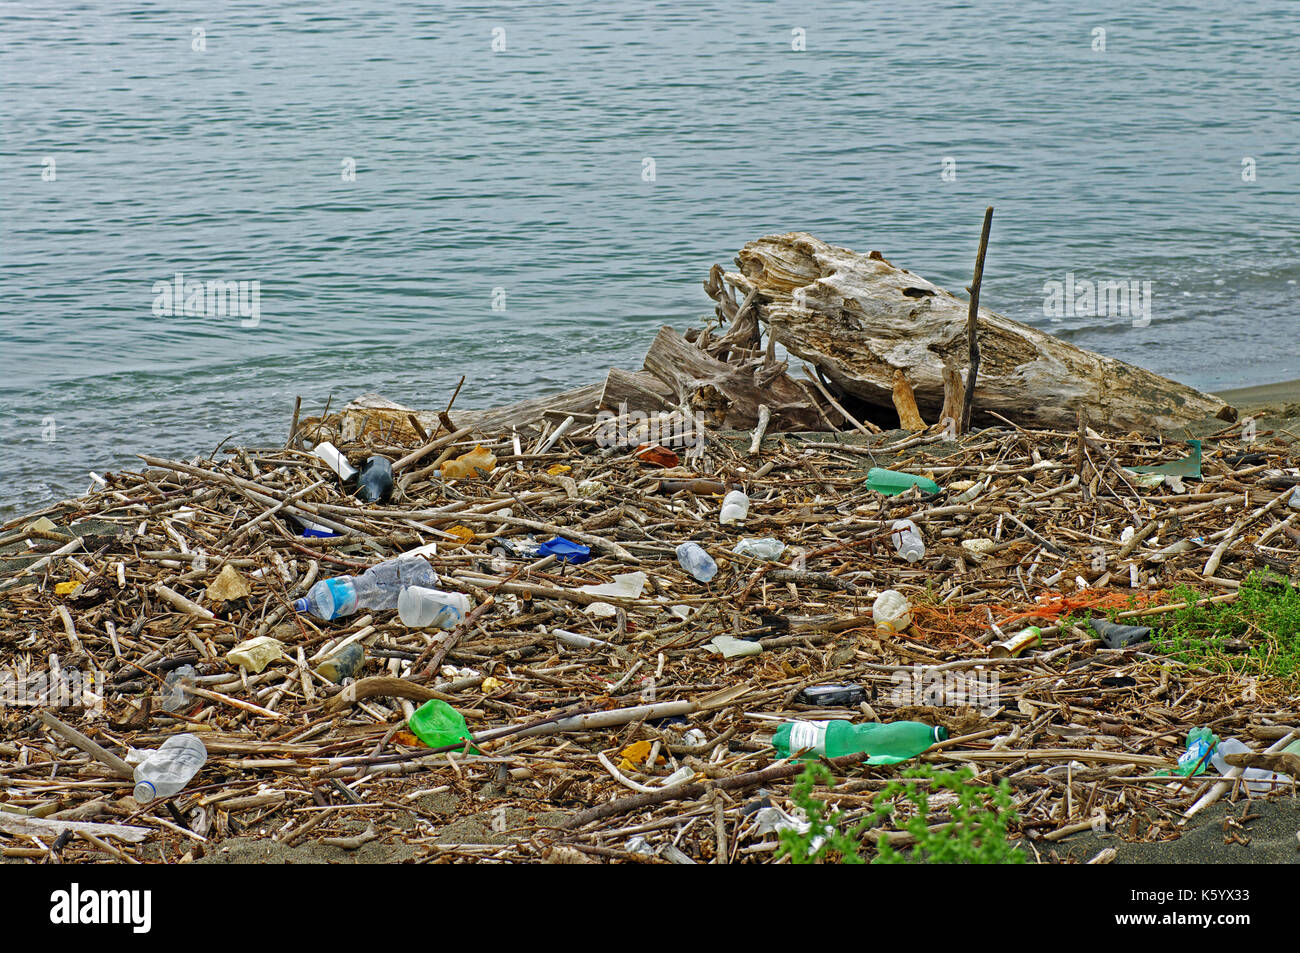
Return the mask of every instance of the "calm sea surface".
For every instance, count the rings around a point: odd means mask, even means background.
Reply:
[[[797,229],[890,259],[958,292],[969,279],[984,205],[997,206],[982,301],[991,308],[1208,390],[1300,377],[1300,4],[1293,2],[1159,4],[1050,2],[964,4],[852,2],[438,4],[317,1],[309,3],[0,3],[0,514],[12,514],[87,489],[87,471],[132,467],[135,453],[206,454],[227,436],[244,443],[284,440],[296,394],[308,413],[371,390],[417,407],[442,407],[461,374],[469,375],[458,404],[481,407],[592,381],[610,364],[635,367],[660,323],[685,327],[712,310],[699,282],[755,236]],[[1137,329],[1124,317],[1078,313],[1055,323],[1043,314],[1044,284],[1082,279],[1152,282],[1151,324]],[[257,316],[165,313],[155,283],[189,280],[258,281]]]

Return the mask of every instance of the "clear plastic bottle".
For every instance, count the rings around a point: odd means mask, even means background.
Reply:
[[[719,516],[720,524],[725,525],[742,522],[747,518],[749,503],[749,497],[741,490],[732,490],[726,494],[723,500]]]
[[[396,608],[399,594],[402,588],[410,586],[433,587],[440,578],[424,557],[400,557],[371,567],[359,576],[343,576],[317,582],[305,597],[295,601],[294,607],[297,612],[307,612],[323,620],[330,620],[350,615],[361,609],[383,610]]]
[[[398,596],[397,607],[400,619],[404,625],[414,628],[434,627],[444,629],[451,629],[461,622],[472,606],[469,599],[465,594],[417,586],[402,588]]]
[[[680,566],[698,581],[706,583],[712,580],[718,571],[717,563],[698,543],[692,542],[680,544],[676,549],[676,553]]]
[[[925,548],[923,540],[917,527],[911,520],[894,520],[891,524],[891,539],[898,553],[911,564],[918,561],[925,555]]]
[[[203,743],[196,735],[187,733],[170,737],[135,768],[134,776],[135,782],[134,797],[137,802],[146,803],[160,797],[169,797],[181,791],[206,762],[207,752]]]
[[[786,547],[782,541],[773,537],[765,537],[761,538],[743,538],[732,548],[732,552],[738,555],[748,556],[769,561],[774,561],[780,558]]]

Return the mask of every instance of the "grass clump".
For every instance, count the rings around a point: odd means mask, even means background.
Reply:
[[[950,772],[938,772],[927,766],[912,767],[875,796],[870,813],[849,827],[845,811],[828,811],[826,803],[812,796],[817,783],[833,786],[834,778],[822,764],[810,763],[795,784],[791,799],[802,810],[809,824],[807,831],[781,830],[778,857],[788,855],[794,864],[836,862],[849,864],[886,863],[1023,864],[1025,856],[1007,842],[1007,828],[1016,818],[1007,781],[993,787],[971,783],[972,772],[965,768]],[[863,841],[868,831],[888,820],[894,820],[900,809],[899,798],[913,807],[908,818],[896,826],[916,838],[907,850],[894,849],[883,836],[875,846]],[[950,790],[956,798],[945,805],[951,820],[931,831],[930,792]]]
[[[1178,586],[1169,594],[1184,607],[1153,620],[1152,642],[1156,649],[1182,662],[1218,672],[1230,672],[1242,675],[1296,679],[1300,674],[1300,591],[1289,581],[1269,574],[1256,572],[1242,582],[1236,601],[1196,606],[1205,596],[1188,586]]]

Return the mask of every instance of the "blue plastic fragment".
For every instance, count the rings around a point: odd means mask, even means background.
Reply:
[[[542,544],[538,551],[540,555],[546,556],[554,555],[559,561],[576,564],[582,563],[590,559],[590,548],[558,536]]]

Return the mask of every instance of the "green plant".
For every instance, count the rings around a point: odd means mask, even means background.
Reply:
[[[1272,676],[1295,678],[1300,675],[1300,591],[1290,581],[1265,573],[1253,573],[1241,584],[1236,601],[1196,606],[1205,596],[1188,586],[1178,586],[1170,593],[1184,607],[1153,620],[1152,643],[1159,651],[1185,663],[1218,671],[1265,677]]]
[[[781,830],[778,857],[788,855],[793,863],[811,863],[838,858],[840,863],[865,863],[863,852],[867,832],[899,813],[899,799],[912,805],[911,815],[898,828],[913,837],[910,850],[895,850],[886,837],[878,838],[872,863],[1024,863],[1024,854],[1006,842],[1007,827],[1016,817],[1005,779],[996,787],[972,784],[973,773],[966,767],[952,772],[938,772],[927,766],[912,767],[873,797],[872,810],[857,823],[847,827],[847,814],[841,810],[829,811],[826,803],[812,796],[817,783],[832,787],[835,779],[823,764],[810,763],[795,784],[791,799],[803,811],[809,825],[806,831]],[[957,797],[946,806],[952,820],[931,830],[929,801],[932,790],[949,790]]]

